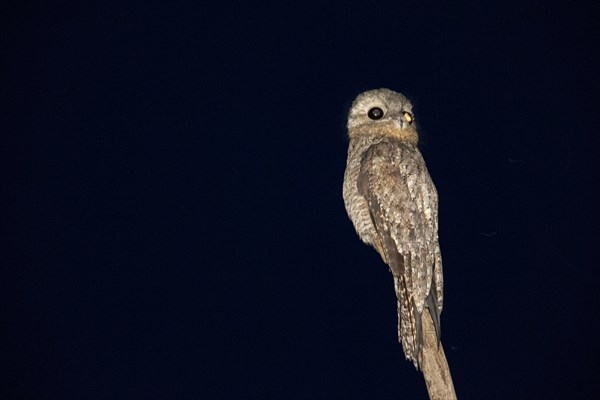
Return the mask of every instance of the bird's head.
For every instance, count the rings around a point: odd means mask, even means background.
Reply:
[[[418,135],[416,129],[412,112],[412,105],[408,99],[400,93],[387,89],[377,89],[364,92],[357,96],[353,103],[348,116],[347,128],[350,139],[358,136],[367,135],[387,136],[416,145],[418,141]]]

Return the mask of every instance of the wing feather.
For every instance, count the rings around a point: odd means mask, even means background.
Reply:
[[[371,217],[381,246],[382,257],[389,266],[395,278],[399,306],[399,333],[407,358],[411,358],[415,364],[422,344],[421,333],[421,315],[425,306],[430,308],[439,337],[439,317],[442,301],[441,261],[437,233],[437,193],[427,170],[421,154],[415,146],[390,140],[384,140],[369,147],[361,162],[358,184],[359,193],[367,200]]]

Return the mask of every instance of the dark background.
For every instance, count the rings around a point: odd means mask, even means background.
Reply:
[[[391,276],[374,250],[362,245],[344,211],[341,190],[347,147],[345,115],[355,95],[367,89],[389,87],[412,98],[422,139],[422,150],[440,195],[440,235],[445,271],[445,300],[442,335],[459,399],[593,398],[599,396],[598,195],[598,13],[578,2],[400,2],[333,5],[243,4],[126,1],[114,3],[21,2],[2,11],[2,158],[3,184],[0,382],[2,399],[102,399],[427,398],[423,378],[404,357],[396,336],[395,298]]]

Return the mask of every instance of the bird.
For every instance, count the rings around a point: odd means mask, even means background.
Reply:
[[[393,275],[397,303],[398,321],[398,339],[401,343],[406,359],[412,362],[417,370],[422,367],[423,335],[423,320],[426,310],[431,315],[438,345],[440,338],[440,315],[443,307],[443,283],[442,262],[438,236],[438,194],[418,146],[418,135],[411,103],[403,94],[384,88],[367,91],[358,95],[349,110],[347,122],[349,145],[343,184],[343,198],[347,213],[358,235],[363,242],[374,247]]]

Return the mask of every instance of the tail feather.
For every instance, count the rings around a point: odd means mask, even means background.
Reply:
[[[398,324],[398,338],[402,345],[406,359],[412,361],[416,369],[419,370],[422,363],[423,339],[422,315],[429,309],[429,313],[432,317],[433,324],[436,332],[438,343],[440,342],[441,328],[439,311],[437,307],[437,293],[433,287],[426,299],[423,312],[419,313],[414,300],[410,297],[407,289],[406,278],[401,275],[394,277],[397,300]]]

